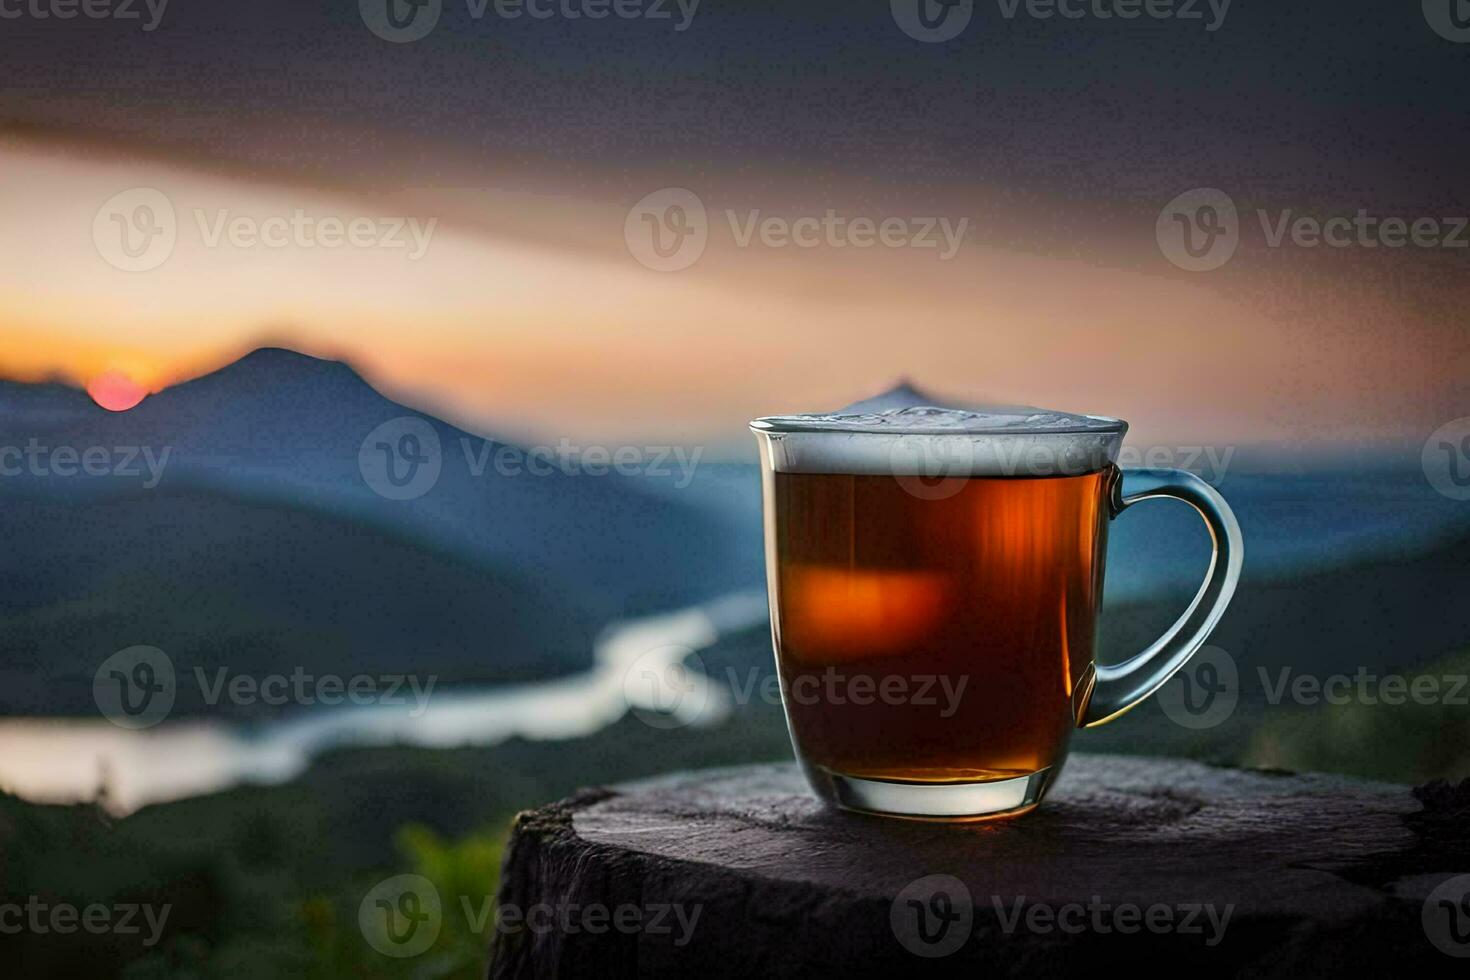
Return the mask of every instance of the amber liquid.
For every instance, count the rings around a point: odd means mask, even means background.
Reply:
[[[858,777],[923,782],[981,781],[1026,775],[1061,762],[1091,675],[1106,544],[1108,472],[1053,478],[968,478],[940,499],[921,499],[893,477],[768,473],[773,519],[767,543],[774,550],[775,640],[787,718],[806,762]]]

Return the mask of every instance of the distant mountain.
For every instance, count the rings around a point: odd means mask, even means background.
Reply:
[[[92,676],[102,659],[119,649],[140,644],[164,649],[180,676],[176,716],[206,709],[194,672],[288,676],[298,668],[309,675],[435,675],[439,684],[526,681],[585,667],[602,620],[566,595],[514,569],[492,569],[329,515],[233,498],[208,491],[163,489],[89,503],[27,501],[0,506],[0,535],[7,542],[0,571],[0,714],[92,714]],[[208,710],[215,716],[255,717],[272,711],[267,704],[233,705],[227,700]]]
[[[55,381],[24,383],[0,379],[0,425],[9,425],[11,420],[25,419],[29,423],[54,425],[81,420],[101,410],[83,390]]]
[[[441,683],[527,680],[586,666],[600,627],[623,616],[696,602],[752,582],[751,559],[740,561],[727,524],[671,486],[654,493],[640,484],[659,478],[527,468],[521,448],[469,433],[381,396],[346,364],[264,348],[214,373],[163,391],[124,413],[105,412],[80,390],[57,384],[0,383],[0,656],[0,712],[91,712],[91,673],[106,655],[130,645],[158,645],[186,672],[223,666],[250,672],[410,672],[438,675]],[[414,499],[392,499],[358,455],[398,444],[394,431],[368,441],[369,434],[395,420],[410,419],[426,445],[437,438],[439,476]],[[175,710],[186,713],[199,707],[185,699]],[[497,455],[523,465],[496,467]]]
[[[93,405],[85,393],[60,386],[4,384],[0,389],[0,448],[36,440],[45,447],[143,447],[159,459],[169,452],[157,485],[169,489],[197,488],[345,517],[488,567],[511,567],[607,616],[704,599],[747,583],[731,569],[719,527],[672,493],[649,493],[638,476],[576,472],[530,465],[520,447],[470,433],[384,398],[346,364],[267,347],[203,377],[166,389],[125,413],[109,413]],[[386,422],[418,418],[438,438],[439,476],[429,489],[413,499],[388,499],[374,491],[358,462],[366,438]],[[143,489],[148,457],[140,456],[134,466],[145,471],[137,479],[23,474],[0,478],[0,496],[49,499],[112,497]],[[659,469],[654,478],[679,482],[677,460],[655,451],[643,454],[636,466]]]

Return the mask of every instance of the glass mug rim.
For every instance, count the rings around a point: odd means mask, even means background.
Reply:
[[[915,405],[878,412],[784,415],[759,417],[748,423],[755,432],[823,432],[844,434],[939,435],[954,437],[983,436],[1011,436],[1036,433],[1071,434],[1089,432],[1125,432],[1129,423],[1119,418],[1105,415],[1063,413],[1018,406],[999,407],[988,410],[957,409],[928,405]],[[906,420],[934,418],[942,414],[964,421],[962,426],[920,422],[895,429],[890,423],[901,416]]]
[[[1121,419],[1098,415],[1075,415],[1025,410],[960,413],[972,420],[966,427],[926,425],[922,416],[908,415],[902,428],[894,427],[892,420],[907,413],[951,413],[955,410],[918,406],[904,410],[859,414],[767,416],[753,420],[748,425],[769,452],[767,463],[773,471],[790,473],[909,476],[931,478],[997,477],[1033,478],[1079,475],[1102,471],[1116,464],[1129,423]]]

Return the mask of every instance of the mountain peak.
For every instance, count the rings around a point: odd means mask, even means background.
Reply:
[[[959,407],[918,387],[907,377],[900,379],[887,389],[878,394],[854,403],[840,410],[839,414],[866,414],[922,406],[947,407]]]
[[[357,373],[347,364],[339,360],[322,358],[280,346],[263,346],[253,350],[223,367],[219,371],[235,371],[239,370],[302,373],[324,371]]]
[[[189,383],[193,386],[205,381],[212,385],[237,386],[257,390],[284,388],[300,389],[314,385],[336,386],[365,384],[360,375],[345,361],[314,356],[281,346],[262,346]]]
[[[903,376],[889,388],[882,392],[841,409],[838,414],[862,414],[877,413],[915,407],[930,407],[992,412],[1037,412],[1042,410],[1030,406],[1008,403],[978,403],[966,400],[959,400],[939,395],[920,387],[907,378]]]
[[[256,349],[206,374],[167,388],[143,403],[158,412],[166,404],[199,405],[218,401],[239,406],[251,403],[266,405],[288,403],[345,408],[348,400],[357,401],[363,393],[376,394],[349,364],[342,361],[317,357],[279,346],[265,346]]]

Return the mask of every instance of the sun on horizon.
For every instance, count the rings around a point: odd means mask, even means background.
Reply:
[[[148,394],[147,389],[125,372],[118,370],[109,370],[93,377],[86,385],[86,390],[90,397],[102,408],[115,412],[127,411],[141,402]]]

